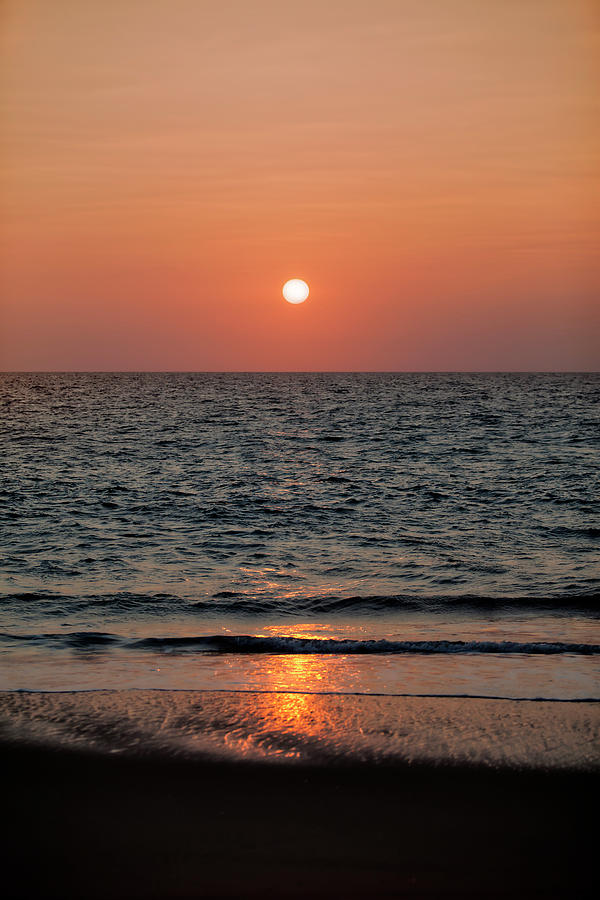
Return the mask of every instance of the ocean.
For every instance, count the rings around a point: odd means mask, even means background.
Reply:
[[[382,721],[384,697],[564,702],[600,700],[599,418],[600,378],[592,374],[256,374],[94,374],[5,374],[0,376],[2,484],[1,488],[0,691],[14,692],[196,691],[218,701],[206,732],[220,727],[224,745],[235,731],[239,753],[252,729],[219,720],[218,693],[281,694],[315,698],[349,695],[380,703],[369,721]],[[252,730],[261,753],[285,753],[291,741],[275,723],[253,703]],[[306,730],[299,713],[294,716],[293,756],[302,740],[326,744],[326,724]],[[344,713],[338,712],[337,734],[343,733]]]

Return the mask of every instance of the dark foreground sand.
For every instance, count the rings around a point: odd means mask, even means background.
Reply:
[[[4,843],[3,892],[6,897],[99,898],[293,897],[590,897],[596,869],[593,825],[597,808],[597,776],[409,768],[314,768],[237,764],[147,762],[15,748],[2,750]]]
[[[283,764],[168,757],[153,753],[121,755],[55,746],[50,748],[12,734],[0,746],[3,778],[2,815],[7,834],[2,844],[2,894],[8,898],[25,897],[82,898],[351,897],[592,897],[596,873],[594,828],[598,796],[598,772],[561,769],[543,771],[477,766],[336,762]]]

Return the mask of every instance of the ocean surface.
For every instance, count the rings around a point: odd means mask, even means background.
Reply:
[[[140,688],[473,697],[555,701],[600,699],[600,519],[599,514],[600,377],[586,374],[1,374],[1,471],[0,690],[65,691]]]

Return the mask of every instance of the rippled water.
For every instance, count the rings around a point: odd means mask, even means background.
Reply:
[[[0,602],[1,658],[10,670],[1,683],[8,687],[72,686],[145,681],[140,673],[161,670],[156,661],[186,652],[190,680],[190,649],[201,667],[218,654],[237,670],[237,684],[250,677],[240,654],[367,654],[365,641],[380,642],[375,654],[404,655],[456,656],[540,656],[532,644],[555,645],[555,655],[580,656],[586,696],[593,681],[600,637],[594,624],[600,583],[598,498],[600,494],[598,468],[600,379],[594,375],[273,374],[20,374],[0,376],[2,481],[0,514],[3,554]],[[279,645],[226,644],[226,636],[277,637]],[[302,637],[303,622],[311,639],[329,639],[329,647],[280,643]],[[401,663],[396,659],[384,684],[398,692]],[[229,683],[218,662],[211,686]],[[366,673],[357,688],[373,689]],[[332,687],[344,690],[343,672]]]

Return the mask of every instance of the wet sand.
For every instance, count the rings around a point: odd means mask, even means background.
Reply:
[[[598,798],[598,771],[556,768],[544,771],[503,766],[410,763],[406,761],[353,763],[348,759],[303,763],[229,761],[161,753],[141,740],[136,752],[110,753],[106,748],[81,750],[56,741],[45,746],[24,728],[19,733],[3,729],[0,753],[4,778],[2,810],[8,834],[3,844],[3,895],[7,897],[90,898],[377,897],[591,897],[596,873],[594,821]],[[60,707],[66,722],[73,714],[64,712],[69,695],[47,695],[46,709]],[[122,707],[120,724],[111,712],[113,735],[106,734],[107,746],[120,726],[127,731],[127,707]],[[29,695],[5,695],[13,712]],[[222,719],[227,719],[227,697],[221,705]],[[85,706],[85,695],[77,695],[77,703]]]
[[[600,771],[600,701],[524,701],[484,698],[240,691],[104,690],[85,692],[0,692],[0,738],[64,749],[85,750],[139,757],[267,762],[322,765],[335,763],[479,765],[494,768]]]

